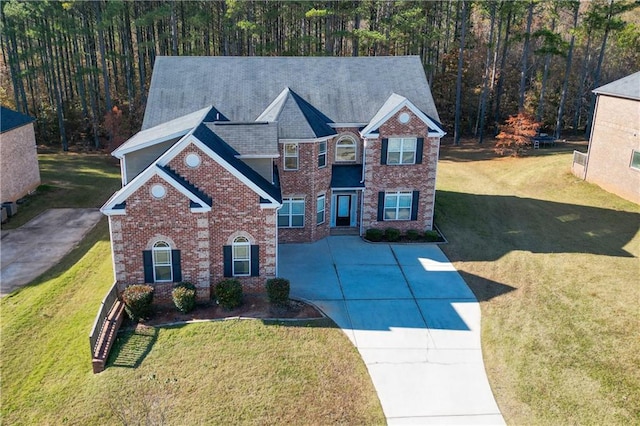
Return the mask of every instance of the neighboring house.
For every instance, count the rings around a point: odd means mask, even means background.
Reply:
[[[573,172],[580,177],[598,185],[604,189],[636,203],[640,203],[640,71],[595,89],[596,104],[587,155],[574,154]]]
[[[34,118],[4,107],[0,107],[0,202],[15,202],[37,188],[40,183],[40,177],[33,122]]]
[[[154,283],[160,298],[169,297],[171,282],[190,281],[196,285],[199,299],[209,299],[211,286],[224,277],[238,277],[246,291],[262,291],[266,279],[278,275],[278,242],[311,242],[324,238],[337,229],[362,235],[367,228],[432,229],[438,152],[443,131],[419,57],[158,57],[155,63],[142,130],[112,153],[121,161],[123,187],[101,209],[109,216],[115,275],[120,287],[136,283]]]

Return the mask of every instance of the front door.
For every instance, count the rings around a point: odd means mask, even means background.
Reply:
[[[337,205],[336,222],[336,226],[350,226],[351,199],[351,195],[337,195]]]

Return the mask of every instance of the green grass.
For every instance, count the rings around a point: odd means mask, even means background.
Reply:
[[[508,424],[640,424],[640,348],[639,329],[640,207],[570,175],[571,150],[564,147],[534,151],[526,158],[496,158],[489,149],[445,147],[439,164],[436,221],[450,242],[442,247],[481,301],[483,352],[491,386]]]
[[[52,208],[99,208],[121,185],[120,170],[117,162],[109,156],[102,154],[94,154],[65,152],[38,154],[41,179],[41,184],[34,194],[25,197],[25,202],[19,205],[18,214],[2,225],[2,229],[14,229],[24,224],[47,209]]]
[[[98,375],[92,374],[88,335],[101,300],[113,282],[107,222],[103,219],[81,244],[57,266],[26,287],[0,300],[1,313],[0,366],[1,373],[0,404],[3,424],[70,424],[93,425],[118,424],[319,424],[332,423],[355,424],[382,424],[385,420],[376,394],[365,367],[356,350],[341,331],[329,322],[305,326],[267,324],[257,321],[236,321],[201,323],[171,328],[147,328],[122,334],[114,347],[106,371]]]

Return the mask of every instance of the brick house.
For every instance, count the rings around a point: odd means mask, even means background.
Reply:
[[[246,291],[260,291],[266,279],[278,275],[278,243],[317,241],[337,231],[362,235],[367,228],[432,229],[436,171],[440,139],[444,134],[419,57],[370,57],[348,58],[310,57],[158,57],[155,63],[142,130],[113,152],[121,163],[123,186],[101,209],[109,217],[115,277],[121,287],[136,283],[154,283],[159,298],[168,298],[172,282],[189,281],[196,285],[200,300],[209,299],[211,286],[224,277],[238,277]]]
[[[596,103],[591,134],[586,159],[582,158],[580,163],[574,162],[572,169],[574,173],[580,177],[598,185],[604,189],[626,199],[640,204],[640,71],[595,89]]]
[[[37,188],[40,183],[40,175],[37,154],[33,118],[13,110],[0,106],[0,202],[15,202]]]

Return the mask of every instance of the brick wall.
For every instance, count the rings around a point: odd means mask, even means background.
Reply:
[[[0,145],[0,202],[15,201],[23,197],[36,188],[40,183],[40,178],[35,139],[34,127],[32,123],[5,132],[1,134],[2,142]]]
[[[212,212],[202,213],[191,213],[189,206],[189,199],[158,176],[154,176],[127,199],[125,216],[111,216],[110,221],[116,278],[121,286],[144,282],[142,251],[151,249],[156,240],[168,241],[172,248],[181,250],[182,279],[196,284],[199,300],[209,300],[211,287],[223,278],[223,246],[232,244],[234,237],[241,235],[247,237],[252,245],[259,245],[260,277],[239,277],[245,292],[262,292],[266,279],[275,276],[276,229],[275,209],[261,209],[258,195],[233,175],[192,144],[167,165],[212,197]],[[155,284],[157,301],[170,300],[171,285]],[[198,153],[202,163],[196,168],[189,168],[183,159],[190,153]],[[168,192],[162,199],[155,199],[150,192],[153,184],[162,184]]]
[[[364,205],[362,215],[363,229],[392,227],[405,231],[411,229],[416,229],[422,231],[432,229],[433,208],[439,145],[439,138],[428,138],[428,126],[421,120],[405,107],[379,127],[379,138],[367,140],[366,151]],[[378,203],[378,193],[382,191],[419,191],[419,202],[417,220],[385,221],[377,221]],[[424,138],[423,158],[421,164],[407,165],[380,165],[382,138],[401,137],[411,136]],[[397,117],[404,112],[408,113],[410,117],[409,123],[401,124]]]

